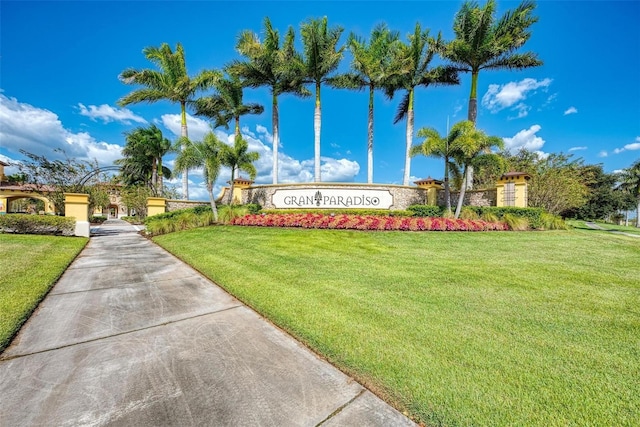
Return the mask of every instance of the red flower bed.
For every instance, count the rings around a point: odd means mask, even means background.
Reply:
[[[335,216],[309,213],[307,214],[255,214],[233,219],[230,223],[231,225],[273,227],[294,227],[324,229],[388,230],[419,231],[501,231],[508,230],[507,224],[500,222],[495,223],[478,220],[464,220],[460,219],[413,217],[393,217],[348,215],[340,214]]]

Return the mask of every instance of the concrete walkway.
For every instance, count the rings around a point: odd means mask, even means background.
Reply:
[[[621,231],[613,230],[608,230],[593,222],[588,222],[588,221],[584,224],[588,227],[595,230],[606,231],[611,233],[614,234],[624,235],[629,237],[640,238],[640,235]]]
[[[141,236],[127,222],[110,220],[98,229],[88,245],[64,274],[13,342],[0,357],[0,426],[196,426],[408,426],[414,424],[353,380],[311,352],[185,264]]]

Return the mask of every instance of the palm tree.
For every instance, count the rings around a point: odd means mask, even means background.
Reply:
[[[469,170],[481,157],[495,156],[489,152],[494,147],[501,149],[505,146],[502,138],[493,136],[487,136],[483,131],[476,129],[474,123],[470,121],[464,121],[457,124],[456,125],[460,134],[454,141],[453,154],[455,161],[462,170],[462,179],[460,183],[460,191],[457,205],[455,213],[455,218],[459,217],[465,193]]]
[[[405,162],[403,185],[409,185],[410,173],[410,152],[413,138],[414,126],[414,100],[415,90],[418,86],[445,85],[455,85],[459,84],[457,73],[453,67],[447,66],[440,66],[433,68],[428,68],[436,52],[437,46],[441,45],[441,34],[435,39],[429,37],[429,30],[422,31],[420,24],[416,23],[414,33],[409,36],[409,44],[401,44],[396,60],[403,68],[401,73],[390,80],[386,87],[387,97],[392,98],[397,90],[403,89],[407,92],[400,103],[394,120],[394,124],[406,118],[406,139]]]
[[[295,32],[290,26],[284,38],[284,44],[280,47],[280,39],[278,31],[273,28],[268,17],[264,18],[264,29],[265,37],[263,42],[258,35],[249,30],[241,32],[235,49],[248,60],[244,61],[235,60],[229,67],[233,74],[238,75],[246,86],[254,88],[269,86],[272,98],[273,157],[273,184],[278,184],[278,152],[280,140],[279,123],[278,96],[284,93],[292,93],[299,96],[306,96],[311,95],[303,85],[303,75],[300,65],[302,61],[294,46]]]
[[[321,84],[326,82],[332,72],[336,70],[343,56],[344,46],[338,48],[337,44],[343,31],[341,27],[328,28],[327,16],[321,19],[311,19],[301,25],[301,31],[303,46],[303,60],[302,67],[307,78],[305,82],[315,85],[314,139],[315,166],[314,175],[315,182],[319,182],[321,178],[320,136],[321,130]]]
[[[134,185],[141,184],[150,187],[155,195],[162,194],[163,184],[163,177],[169,178],[171,174],[170,170],[162,165],[162,157],[169,152],[171,148],[171,144],[169,140],[163,137],[161,130],[154,125],[147,128],[139,127],[130,132],[125,133],[126,144],[122,151],[124,158],[116,160],[116,164],[122,165],[121,175],[127,185]]]
[[[244,115],[253,114],[260,115],[264,110],[263,106],[255,103],[243,104],[243,84],[237,76],[232,75],[228,78],[221,79],[214,85],[217,93],[212,96],[198,99],[195,102],[195,114],[205,116],[214,120],[214,127],[223,126],[228,129],[230,120],[234,120],[234,133],[236,138],[240,136],[240,117]]]
[[[432,128],[422,128],[418,130],[417,136],[425,139],[422,143],[411,147],[410,156],[414,157],[418,155],[443,159],[445,164],[444,175],[445,202],[447,212],[451,212],[450,187],[450,178],[452,171],[456,170],[457,166],[454,160],[458,146],[458,139],[464,136],[465,128],[464,121],[453,126],[447,135],[442,137],[436,129]]]
[[[351,32],[347,45],[353,57],[351,67],[353,71],[333,77],[328,79],[329,84],[334,87],[360,90],[369,88],[368,128],[367,149],[368,156],[367,183],[373,183],[373,153],[374,131],[374,90],[383,88],[390,76],[398,72],[400,64],[394,61],[394,51],[397,47],[399,36],[398,32],[389,30],[385,23],[377,25],[372,31],[369,44]]]
[[[213,132],[208,132],[201,141],[192,142],[188,140],[184,142],[184,148],[178,155],[175,161],[175,170],[180,171],[201,167],[203,168],[203,175],[210,200],[210,203],[215,221],[218,221],[218,214],[213,192],[213,188],[219,174],[221,163],[220,161],[222,148],[225,144],[218,139]]]
[[[635,199],[637,204],[636,219],[636,227],[640,227],[640,160],[638,160],[628,168],[623,170],[620,176],[621,182],[619,188],[631,194]]]
[[[471,72],[472,77],[468,113],[468,120],[476,124],[477,114],[477,91],[478,77],[480,70],[522,69],[543,65],[542,61],[538,59],[536,54],[531,52],[521,53],[514,52],[524,45],[531,35],[529,27],[539,19],[531,15],[536,6],[533,1],[525,0],[514,11],[508,11],[496,22],[495,15],[496,4],[494,0],[488,0],[483,8],[479,7],[478,3],[474,1],[466,1],[456,15],[454,19],[453,29],[456,39],[440,46],[442,56],[452,62],[458,72]]]
[[[151,155],[153,159],[152,170],[152,181],[154,194],[159,195],[163,195],[163,178],[168,170],[168,169],[163,166],[162,157],[170,151],[171,151],[171,142],[163,136],[162,131],[153,123],[149,128],[143,129],[143,132],[149,155]]]
[[[147,47],[142,50],[145,57],[156,66],[158,70],[148,69],[139,70],[131,68],[124,70],[119,77],[124,84],[137,84],[146,87],[135,90],[118,101],[118,105],[125,106],[134,103],[148,102],[152,103],[162,100],[167,100],[173,103],[179,103],[181,108],[181,138],[187,141],[188,135],[186,116],[186,105],[192,103],[196,92],[209,88],[221,77],[218,71],[206,70],[192,77],[188,76],[185,60],[184,50],[179,42],[174,53],[168,43],[164,43],[159,47]],[[188,173],[185,169],[182,179],[182,190],[184,199],[188,199]]]
[[[221,148],[220,157],[221,164],[230,168],[231,170],[231,174],[229,200],[229,204],[233,204],[233,199],[234,181],[236,177],[236,171],[243,171],[249,174],[251,180],[256,179],[257,171],[253,163],[259,159],[259,152],[248,152],[248,142],[238,135],[235,138],[233,147],[224,143]]]

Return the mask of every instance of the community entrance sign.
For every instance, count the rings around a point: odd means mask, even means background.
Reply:
[[[272,203],[277,209],[296,208],[329,209],[389,209],[393,204],[393,196],[389,190],[357,189],[342,188],[338,189],[322,188],[308,188],[304,189],[279,189],[274,192],[272,196]]]

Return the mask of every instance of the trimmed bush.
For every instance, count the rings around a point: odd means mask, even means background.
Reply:
[[[473,210],[468,207],[463,207],[460,214],[460,219],[466,219],[475,220],[479,219],[479,214]]]
[[[442,206],[422,205],[412,205],[407,208],[407,211],[411,212],[414,216],[425,217],[441,217],[446,209]]]
[[[0,216],[0,232],[4,233],[27,234],[52,235],[60,235],[73,236],[75,232],[75,226],[76,220],[72,217],[66,217],[46,215],[6,214]]]
[[[89,222],[93,224],[101,224],[107,220],[107,217],[105,216],[90,216],[89,218]]]
[[[246,204],[245,206],[247,209],[249,214],[256,214],[258,213],[262,210],[262,206],[260,204],[254,203],[252,204]]]
[[[545,230],[565,230],[569,228],[565,221],[559,216],[544,212],[541,216],[541,221],[542,225]]]

